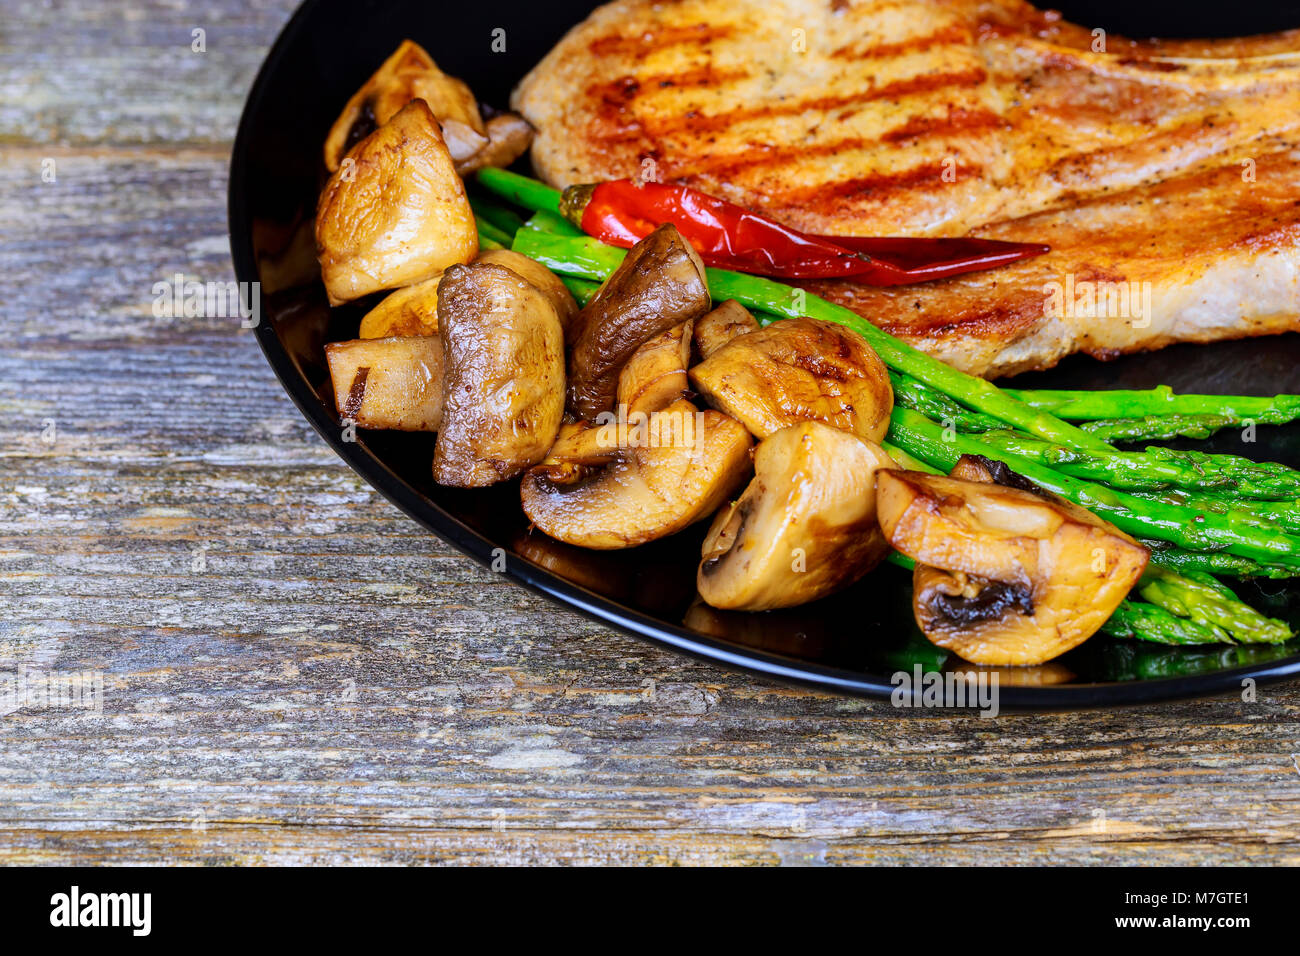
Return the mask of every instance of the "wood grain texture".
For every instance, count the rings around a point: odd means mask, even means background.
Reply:
[[[245,89],[293,3],[215,4],[207,14],[167,3],[85,3],[5,4],[0,28],[0,328],[0,679],[18,668],[103,671],[104,714],[49,708],[0,709],[0,862],[358,863],[495,862],[544,863],[1300,863],[1300,686],[1264,686],[1253,704],[1231,697],[1102,713],[1003,716],[994,721],[850,700],[785,688],[660,651],[566,612],[480,568],[404,518],[339,462],[296,413],[238,320],[154,318],[151,285],[178,272],[204,281],[230,278],[224,207],[228,150]],[[190,53],[190,29],[207,25],[207,54]],[[42,181],[43,160],[54,159],[56,181]]]

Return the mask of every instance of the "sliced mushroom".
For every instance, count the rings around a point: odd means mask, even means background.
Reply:
[[[616,460],[627,447],[626,432],[620,434],[618,428],[596,427],[586,422],[565,422],[560,428],[556,441],[546,456],[533,470],[537,475],[543,475],[554,485],[570,485],[589,478],[600,468]]]
[[[523,117],[513,113],[501,113],[486,121],[486,143],[476,152],[457,164],[457,169],[463,177],[485,167],[507,167],[527,151],[534,137],[534,129]]]
[[[442,273],[435,277],[397,290],[387,296],[361,320],[358,336],[363,339],[381,338],[393,336],[436,336],[438,332],[437,312],[438,300],[438,288]]]
[[[468,166],[476,156],[480,155],[489,143],[487,136],[462,122],[449,119],[439,119],[440,126],[450,154],[454,162],[457,173],[462,176],[466,174]]]
[[[362,319],[359,334],[360,338],[375,338],[399,335],[437,335],[438,288],[442,274],[437,277],[393,291]],[[511,250],[485,250],[474,262],[505,266],[534,285],[552,301],[563,326],[567,326],[577,313],[578,307],[572,295],[559,277],[537,261]]]
[[[443,424],[434,451],[433,476],[440,484],[478,488],[510,478],[540,461],[554,443],[563,415],[564,393],[563,331],[550,298],[514,271],[491,263],[477,263],[448,269],[439,288],[439,333],[446,357]]]
[[[664,331],[705,314],[711,305],[703,265],[698,254],[669,223],[662,225],[636,245],[576,319],[577,333],[569,360],[568,403],[577,418],[592,420],[614,404],[621,368],[642,343]]]
[[[338,169],[342,158],[352,147],[388,121],[411,100],[420,99],[425,101],[440,124],[453,158],[468,158],[486,147],[490,139],[473,94],[464,82],[441,71],[427,52],[412,40],[405,40],[397,49],[349,100],[328,134],[324,149],[324,163],[331,173]]]
[[[566,543],[596,549],[613,549],[637,546],[674,533],[703,518],[717,508],[744,479],[750,469],[750,435],[739,423],[713,410],[701,411],[684,399],[650,416],[650,426],[630,446],[621,448],[611,463],[597,469],[586,469],[558,483],[548,468],[533,469],[525,475],[520,488],[523,510],[538,529]]]
[[[471,261],[478,249],[477,230],[461,179],[455,172],[436,120],[423,100],[412,100],[382,127],[353,147],[342,166],[328,181],[317,208],[316,243],[323,278],[332,306],[384,289],[409,285],[434,278],[450,265]]]
[[[650,416],[683,398],[690,355],[691,322],[666,331],[641,345],[625,365],[619,377],[618,407],[615,413],[602,413],[595,424],[580,420],[562,425],[559,436],[547,456],[539,466],[555,484],[570,483],[589,476],[593,467],[609,464],[625,449],[650,439],[651,425]]]
[[[481,263],[495,264],[506,267],[534,285],[550,299],[566,332],[578,312],[578,306],[571,293],[558,276],[541,263],[520,253],[505,249],[497,250],[484,250],[475,261]]]
[[[726,300],[696,322],[694,328],[694,344],[702,359],[706,359],[731,340],[747,333],[759,330],[760,326],[751,313],[735,300]]]
[[[805,422],[779,430],[757,446],[754,457],[755,477],[738,500],[718,511],[704,543],[696,584],[705,602],[722,609],[754,611],[793,606],[818,599],[860,579],[886,556],[890,550],[876,518],[875,476],[878,469],[895,467],[882,448],[819,422]]]
[[[692,323],[686,322],[665,331],[643,343],[633,354],[621,370],[616,395],[618,412],[629,417],[650,414],[665,408],[685,396],[689,388],[687,369],[690,359]]]
[[[1082,508],[1042,489],[998,463],[968,456],[953,471],[965,477],[937,476],[903,470],[881,471],[876,479],[879,521],[892,546],[916,560],[913,602],[917,623],[928,639],[972,663],[999,666],[1041,665],[1083,642],[1099,629],[1136,583],[1145,568],[1150,553],[1129,536]]]
[[[730,339],[689,372],[692,384],[709,403],[742,422],[759,440],[800,421],[820,421],[868,440],[880,441],[887,430],[894,397],[885,366],[863,338],[843,325],[807,318],[781,320],[765,328]]]
[[[326,344],[325,350],[338,412],[341,418],[352,420],[358,427],[412,431],[438,431],[442,421],[444,356],[443,345],[437,337],[422,336],[355,340]]]

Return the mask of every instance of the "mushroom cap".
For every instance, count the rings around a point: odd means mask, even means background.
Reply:
[[[577,315],[579,308],[573,296],[560,278],[542,263],[520,253],[504,249],[484,250],[474,262],[499,265],[511,270],[535,286],[551,300],[567,336],[569,326]]]
[[[1016,476],[1022,487],[900,470],[882,470],[877,477],[877,503],[881,527],[893,547],[915,559],[913,603],[918,625],[930,641],[975,664],[1037,666],[1082,643],[1099,629],[1140,578],[1150,554],[1144,547],[1097,516]],[[979,475],[979,460],[959,463],[958,473]]]
[[[880,441],[886,433],[893,404],[892,388],[884,364],[861,335],[839,324],[807,318],[781,320],[761,329],[729,339],[690,371],[690,380],[707,402],[742,422],[757,438],[764,439],[782,428],[804,421],[820,421],[871,441]]]
[[[754,457],[755,476],[740,498],[719,511],[704,542],[696,583],[704,601],[717,608],[754,611],[793,606],[821,598],[860,579],[886,556],[890,549],[876,521],[875,478],[877,470],[895,465],[880,447],[820,422],[807,421],[781,429],[758,445]]]
[[[577,318],[569,361],[568,404],[575,417],[592,420],[600,413],[610,410],[615,400],[619,374],[630,357],[647,340],[679,324],[699,318],[709,310],[710,302],[704,267],[697,253],[670,224],[665,224],[637,243]]]
[[[728,342],[741,335],[760,330],[760,326],[751,313],[735,299],[723,301],[694,324],[694,346],[702,359],[706,359]]]
[[[550,298],[520,275],[500,265],[477,263],[448,269],[439,288],[439,330],[446,361],[443,422],[434,451],[433,476],[440,484],[479,488],[510,478],[540,461],[554,443],[563,417],[564,385],[563,331]]]
[[[507,112],[492,117],[485,123],[487,143],[470,157],[457,161],[457,171],[463,176],[467,176],[480,169],[491,166],[504,168],[509,166],[527,151],[536,132],[529,122],[520,115]]]
[[[437,292],[442,273],[430,279],[398,289],[389,294],[362,318],[358,332],[359,338],[368,339],[395,336],[438,336],[437,308],[438,300]]]
[[[648,414],[663,409],[685,396],[689,389],[687,369],[689,365],[693,322],[687,321],[663,332],[646,341],[634,352],[620,372],[616,394],[618,411],[627,415]]]
[[[326,167],[331,173],[338,169],[341,159],[353,145],[390,120],[401,108],[414,99],[423,99],[441,124],[451,126],[447,139],[457,141],[457,151],[462,151],[474,144],[474,150],[482,149],[489,139],[474,96],[465,82],[443,73],[423,47],[407,38],[349,100],[331,128],[324,144],[324,159]]]
[[[477,228],[461,179],[456,173],[436,120],[423,100],[412,100],[389,121],[352,148],[345,161],[327,183],[319,201],[316,224],[317,254],[331,306],[382,290],[430,280],[452,264],[469,262],[478,250]]]
[[[623,368],[619,378],[618,409],[616,414],[599,416],[596,424],[580,421],[564,422],[552,449],[536,469],[557,485],[570,484],[590,477],[596,468],[610,463],[652,430],[651,415],[668,407],[683,397],[686,386],[686,366],[689,360],[691,323],[687,322],[666,331],[642,344]]]
[[[615,549],[635,546],[670,535],[709,515],[733,492],[749,472],[751,439],[747,431],[735,421],[713,410],[701,411],[688,401],[680,400],[648,417],[650,425],[631,443],[622,446],[612,462],[562,482],[553,481],[549,468],[536,468],[526,474],[521,483],[521,500],[525,512],[536,527],[555,539],[593,549]]]

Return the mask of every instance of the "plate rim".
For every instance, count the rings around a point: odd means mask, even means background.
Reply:
[[[744,649],[626,606],[509,553],[503,574],[554,603],[649,643],[732,669],[811,689],[874,700],[889,700],[897,686],[874,676],[755,649]],[[284,347],[271,322],[265,318],[253,329],[264,357],[296,407],[341,460],[402,513],[484,567],[490,567],[498,546],[405,482],[361,443],[343,441],[333,420]],[[1133,706],[1163,701],[1211,696],[1241,689],[1242,678],[1270,684],[1300,674],[1300,654],[1283,660],[1194,675],[1146,680],[1080,683],[1037,687],[999,686],[999,711],[1072,711]],[[286,50],[296,41],[312,11],[325,0],[303,0],[282,28],[267,53],[245,98],[230,156],[227,201],[227,224],[236,279],[241,282],[260,281],[252,248],[250,218],[244,208],[252,121]],[[974,715],[975,710],[945,707],[931,709]]]

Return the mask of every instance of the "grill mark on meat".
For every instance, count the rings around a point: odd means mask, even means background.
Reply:
[[[642,94],[653,90],[665,75],[639,80],[629,75],[589,86],[588,93],[600,108],[588,127],[588,135],[604,149],[636,149],[638,159],[661,156],[660,143],[687,129],[693,134],[704,130],[718,132],[733,124],[781,115],[795,115],[810,110],[830,110],[874,101],[941,93],[982,83],[988,76],[981,67],[941,74],[928,74],[902,79],[868,91],[739,109],[724,114],[702,115],[689,110],[685,115],[651,121],[639,115],[632,105]],[[758,172],[801,162],[811,157],[839,155],[850,149],[870,147],[874,142],[862,136],[814,144],[705,156],[694,162],[676,159],[667,175],[680,180],[695,175],[729,179],[742,170]],[[912,115],[881,135],[880,141],[890,144],[964,132],[989,132],[1005,126],[1005,121],[989,110],[951,107],[943,117]],[[941,162],[887,174],[876,174],[826,186],[810,187],[808,198],[842,198],[891,187],[937,184],[944,170]],[[681,74],[684,85],[710,85],[709,76],[719,77],[719,83],[745,71],[717,71],[707,67]],[[977,174],[979,167],[969,163],[955,171],[963,175]]]
[[[915,165],[906,169],[888,173],[873,173],[830,184],[818,184],[789,191],[795,202],[803,204],[813,203],[821,209],[831,208],[826,201],[833,199],[844,199],[875,193],[908,189],[923,185],[939,188],[956,185],[956,181],[946,183],[943,179],[944,172],[951,169],[959,180],[965,176],[977,175],[982,167],[975,164],[958,164],[946,165],[943,160]]]
[[[913,287],[880,290],[847,281],[803,284],[962,369],[988,375],[1049,367],[1074,350],[1110,355],[1184,341],[1211,341],[1300,327],[1300,295],[1293,277],[1300,259],[1300,155],[1300,31],[1244,40],[1133,41],[1110,34],[1106,54],[1092,53],[1092,32],[1016,0],[856,0],[844,10],[798,8],[800,23],[761,0],[616,0],[559,44],[516,91],[516,106],[541,126],[533,157],[540,174],[560,184],[634,175],[642,158],[654,157],[660,176],[702,188],[807,230],[831,234],[977,235],[1049,242],[1053,253],[1029,264]],[[1146,330],[1120,320],[1044,315],[1044,283],[1091,274],[1154,284],[1153,314]],[[791,56],[789,26],[808,28],[807,51]],[[1194,61],[1171,73],[1150,57],[1186,57]],[[1241,162],[1247,156],[1258,164],[1257,180],[1244,187]],[[621,83],[593,96],[594,78]],[[705,84],[710,69],[722,82]]]
[[[723,130],[742,122],[798,115],[808,111],[828,112],[867,102],[896,99],[921,94],[945,92],[976,87],[988,79],[988,75],[982,67],[972,67],[953,71],[928,73],[897,80],[883,85],[849,93],[767,102],[714,114],[705,114],[689,111],[681,117],[664,122],[665,133],[688,129],[694,133]]]
[[[586,88],[585,95],[600,102],[622,107],[629,105],[644,94],[650,94],[659,90],[698,88],[715,89],[730,83],[740,81],[750,76],[750,71],[745,69],[717,69],[711,66],[703,66],[698,68],[676,73],[653,74],[645,77],[621,76],[612,80],[594,82]]]
[[[981,132],[1007,128],[1010,124],[1001,116],[989,110],[981,109],[968,110],[960,107],[949,109],[945,116],[914,116],[902,124],[886,131],[879,137],[882,142],[891,143],[962,132]]]
[[[751,171],[770,171],[784,166],[805,164],[809,159],[830,156],[837,156],[886,144],[891,145],[904,141],[913,142],[965,132],[994,131],[1007,125],[1001,117],[990,111],[955,108],[943,116],[914,116],[876,138],[855,136],[829,140],[805,146],[795,145],[781,147],[753,144],[743,152],[710,155],[675,164],[674,175],[710,176],[723,181],[729,181]]]
[[[858,47],[852,44],[843,46],[830,53],[831,58],[859,60],[879,59],[928,51],[936,47],[969,42],[971,38],[971,31],[965,26],[959,23],[953,23],[926,35],[910,37],[898,41],[881,43],[866,47]]]

